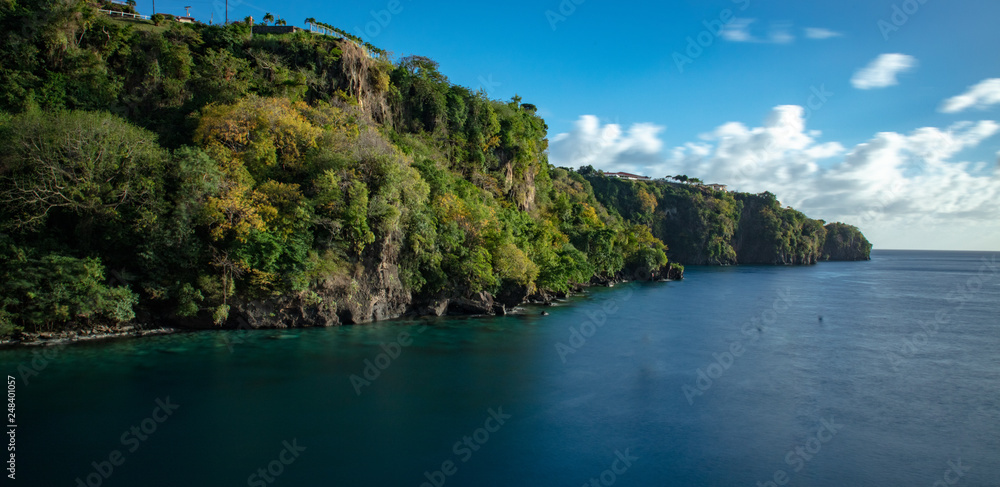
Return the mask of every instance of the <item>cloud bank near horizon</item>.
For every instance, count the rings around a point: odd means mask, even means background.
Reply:
[[[728,122],[692,141],[664,151],[663,127],[652,124],[636,124],[626,130],[614,123],[602,124],[596,116],[582,115],[569,133],[555,135],[550,144],[550,162],[556,166],[577,167],[589,165],[608,171],[627,171],[658,177],[680,174],[729,185],[730,189],[754,193],[771,191],[783,202],[812,217],[858,225],[878,248],[953,249],[1000,249],[1000,171],[995,160],[989,163],[955,160],[960,151],[975,147],[1000,131],[1000,124],[991,120],[958,122],[944,128],[922,127],[909,133],[883,132],[849,149],[838,142],[820,142],[821,132],[807,129],[803,106],[786,105],[773,108],[759,127],[749,127],[739,122]]]

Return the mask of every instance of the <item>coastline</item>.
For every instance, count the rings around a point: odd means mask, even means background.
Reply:
[[[504,313],[495,313],[491,307],[444,307],[441,314],[427,313],[426,306],[412,306],[402,314],[366,322],[352,323],[342,321],[332,324],[319,324],[300,326],[289,326],[279,321],[275,321],[271,324],[257,322],[257,326],[249,327],[245,325],[246,320],[240,319],[231,320],[220,326],[207,327],[164,324],[135,323],[118,326],[101,325],[92,327],[76,326],[70,329],[46,332],[22,332],[14,337],[0,340],[0,349],[9,349],[23,347],[58,347],[93,342],[150,337],[189,332],[239,330],[274,330],[298,328],[317,328],[337,326],[361,325],[412,318],[437,317],[467,317],[472,318],[527,314],[522,306],[551,306],[555,303],[564,301],[573,296],[587,294],[587,289],[593,287],[605,287],[612,288],[616,285],[634,281],[620,279],[615,279],[605,283],[598,283],[576,286],[569,292],[538,294],[530,296],[514,306],[506,307]],[[671,282],[679,279],[662,279],[649,282]]]
[[[0,349],[6,349],[22,347],[35,347],[60,346],[109,340],[165,335],[183,332],[188,330],[177,327],[147,324],[129,324],[117,327],[103,326],[46,332],[22,332],[15,337],[0,340]]]
[[[0,340],[0,348],[63,346],[82,343],[165,335],[185,332],[233,330],[270,330],[358,325],[411,318],[434,317],[484,317],[514,314],[525,314],[522,306],[552,306],[555,302],[564,301],[570,297],[585,294],[589,288],[598,287],[614,288],[618,285],[633,282],[672,282],[685,280],[683,271],[676,274],[666,273],[660,276],[636,274],[635,279],[625,279],[620,276],[608,279],[593,280],[589,283],[576,285],[566,292],[544,292],[521,296],[500,304],[498,297],[486,292],[472,298],[454,298],[424,302],[411,302],[404,312],[366,321],[354,322],[341,319],[313,321],[304,325],[299,321],[291,325],[281,320],[253,319],[253,326],[249,325],[247,317],[239,316],[219,326],[194,325],[191,321],[173,320],[166,316],[149,323],[133,323],[116,326],[101,325],[88,327],[77,324],[60,331],[22,332],[13,337]]]

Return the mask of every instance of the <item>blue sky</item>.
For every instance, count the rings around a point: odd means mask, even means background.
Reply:
[[[783,201],[815,217],[858,224],[880,248],[943,248],[1000,250],[998,162],[1000,138],[991,122],[1000,119],[999,87],[986,83],[967,101],[944,111],[944,101],[965,93],[975,85],[1000,77],[999,2],[980,0],[881,0],[821,2],[743,0],[646,2],[583,0],[476,2],[357,0],[350,2],[244,2],[230,0],[230,20],[270,12],[296,26],[309,16],[354,32],[398,57],[416,53],[436,59],[453,83],[487,90],[493,98],[508,99],[516,93],[537,106],[549,125],[553,164],[572,166],[585,162],[607,170],[622,169],[658,176],[682,172],[749,191],[771,190]],[[184,5],[192,5],[192,15],[206,22],[214,9],[219,22],[223,2],[162,0],[156,4],[159,12],[182,13]],[[858,71],[878,62],[866,79],[859,79]],[[139,11],[149,13],[152,2],[139,0]],[[689,51],[690,40],[700,36],[703,45]],[[679,55],[690,59],[678,68]],[[824,102],[810,95],[826,93]]]

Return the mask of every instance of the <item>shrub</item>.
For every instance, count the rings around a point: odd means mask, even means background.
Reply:
[[[39,258],[21,258],[9,262],[4,266],[2,291],[4,314],[11,312],[15,316],[6,318],[11,325],[20,322],[36,330],[75,320],[121,323],[131,321],[135,316],[133,307],[138,301],[138,296],[124,286],[109,286],[104,283],[104,267],[97,258],[78,258],[57,254],[49,254]]]

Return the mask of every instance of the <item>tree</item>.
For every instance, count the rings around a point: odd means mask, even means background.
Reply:
[[[191,82],[194,89],[196,101],[202,103],[216,102],[221,103],[230,103],[244,97],[251,88],[252,74],[249,61],[236,56],[228,49],[208,49],[202,57],[194,71]]]
[[[5,298],[0,304],[1,316],[13,311],[18,320],[36,331],[42,327],[50,329],[52,325],[71,320],[100,321],[123,323],[135,318],[133,307],[138,301],[138,297],[126,286],[105,286],[105,269],[98,258],[81,259],[53,253],[37,258],[32,258],[22,253],[8,261],[6,255],[0,270],[0,292]]]
[[[312,125],[302,114],[308,107],[303,103],[291,103],[288,99],[251,96],[231,105],[210,105],[203,110],[201,121],[195,133],[195,141],[203,145],[212,156],[230,167],[233,175],[237,177],[243,172],[234,163],[238,162],[249,170],[254,177],[266,176],[270,172],[287,171],[301,169],[307,151],[315,147],[322,130]]]
[[[266,25],[270,22],[271,22],[275,21],[275,17],[271,13],[267,12],[264,16],[262,20],[265,25]]]
[[[657,207],[657,201],[655,197],[643,188],[639,188],[637,192],[637,196],[641,213],[647,216],[651,216]]]
[[[347,193],[347,206],[343,214],[344,228],[344,238],[351,246],[352,250],[359,255],[363,252],[365,247],[375,241],[375,237],[368,224],[369,191],[366,185],[359,181],[353,181],[349,187]]]
[[[110,114],[85,112],[29,112],[15,117],[9,125],[9,131],[0,143],[0,197],[11,210],[8,221],[18,228],[38,228],[55,212],[65,212],[85,221],[118,219],[127,210],[138,216],[152,213],[157,202],[163,165],[168,154],[156,145],[154,135]]]
[[[279,19],[275,21],[275,25],[278,26],[286,26],[287,24],[287,22],[283,19]]]

